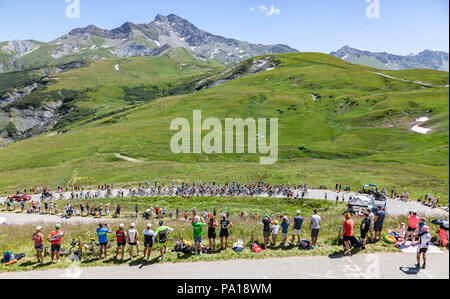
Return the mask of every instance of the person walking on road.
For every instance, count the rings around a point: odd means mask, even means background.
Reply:
[[[417,262],[416,267],[420,269],[420,258],[422,254],[423,262],[422,269],[426,269],[426,254],[430,243],[432,238],[432,236],[429,232],[429,230],[428,226],[424,226],[418,236],[420,239],[417,251]]]

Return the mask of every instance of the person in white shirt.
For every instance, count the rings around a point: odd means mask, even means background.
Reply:
[[[422,269],[426,269],[426,254],[429,247],[430,241],[431,243],[432,236],[429,232],[429,230],[428,226],[423,226],[420,233],[418,235],[420,239],[419,244],[417,250],[417,262],[416,267],[420,269],[420,257],[422,254],[423,260],[423,264]]]
[[[321,218],[317,213],[318,213],[317,209],[314,209],[314,214],[310,219],[311,238],[311,242],[312,248],[314,248],[318,238],[320,228]]]
[[[128,237],[129,250],[130,258],[133,259],[133,249],[135,245],[137,249],[137,254],[139,257],[140,253],[140,249],[138,240],[139,236],[139,234],[135,227],[136,227],[134,223],[133,222],[130,226],[130,229],[128,230],[127,239]]]
[[[276,220],[275,219],[274,224],[272,227],[272,246],[275,246],[276,245],[278,233],[280,229],[280,225],[278,225],[278,221]]]

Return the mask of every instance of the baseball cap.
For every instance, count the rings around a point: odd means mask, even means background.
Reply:
[[[55,227],[57,229],[58,229],[62,226],[60,224],[56,224]]]
[[[147,225],[147,228],[151,228],[152,226],[149,222]]]

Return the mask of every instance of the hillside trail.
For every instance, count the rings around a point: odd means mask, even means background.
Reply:
[[[370,71],[368,71],[368,72],[381,76],[391,79],[392,79],[404,82],[416,84],[428,87],[449,87],[449,85],[433,85],[425,82],[419,81],[413,81],[405,79],[399,78],[389,75],[378,72]]]

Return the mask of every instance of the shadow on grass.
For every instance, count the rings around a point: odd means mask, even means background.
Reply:
[[[134,267],[139,266],[139,269],[142,269],[143,267],[152,265],[160,262],[160,257],[158,254],[158,256],[154,258],[149,260],[143,257],[140,258],[136,260],[130,262],[129,265],[130,267]]]

